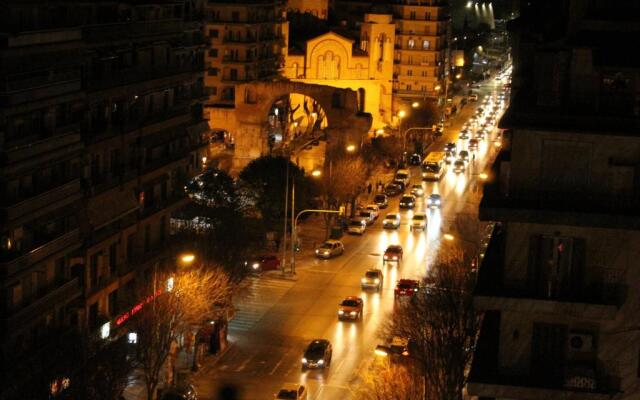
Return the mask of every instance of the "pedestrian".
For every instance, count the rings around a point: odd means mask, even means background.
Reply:
[[[367,191],[369,195],[371,194],[372,190],[372,185],[370,182],[367,187]]]

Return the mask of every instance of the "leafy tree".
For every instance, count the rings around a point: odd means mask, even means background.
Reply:
[[[164,292],[156,292],[156,297],[143,309],[135,315],[132,321],[133,328],[138,334],[137,357],[146,387],[148,400],[152,400],[160,381],[160,376],[163,366],[167,363],[180,335],[188,332],[191,328],[191,324],[200,324],[206,319],[214,319],[218,314],[231,305],[230,299],[231,287],[227,274],[220,268],[200,266],[176,273],[173,277],[173,288],[168,287]],[[162,274],[162,278],[156,279],[163,284],[170,279],[170,275]],[[146,293],[153,294],[154,287],[158,285],[152,283],[150,287],[146,286]]]
[[[197,176],[188,183],[185,188],[190,197],[197,203],[216,209],[226,210],[230,209],[235,210],[241,206],[238,197],[233,179],[224,171],[217,169],[209,169],[202,174]]]
[[[411,338],[414,348],[411,357],[416,363],[418,370],[425,381],[425,400],[462,399],[462,390],[466,382],[466,372],[471,361],[472,352],[480,324],[480,316],[473,310],[472,291],[475,282],[470,266],[465,260],[463,253],[458,249],[445,246],[440,257],[433,266],[424,283],[425,288],[405,304],[398,304],[390,322],[384,329],[385,335],[389,336],[393,334]]]

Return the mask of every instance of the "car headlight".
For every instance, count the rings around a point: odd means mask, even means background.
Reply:
[[[316,254],[320,254],[318,253],[321,251],[317,250],[315,252]]]
[[[357,313],[358,312],[352,311],[350,313],[351,316],[355,316]]]
[[[418,290],[418,288],[414,288],[414,292],[417,292]]]
[[[344,313],[344,311],[343,310],[339,310],[338,313],[339,315],[343,315]]]
[[[435,203],[439,205],[441,202],[441,200],[435,200]]]
[[[367,279],[366,278],[362,278],[361,281],[361,283],[366,283],[367,281]]]
[[[377,278],[375,279],[374,280],[374,284],[379,284],[380,280]]]
[[[397,260],[399,258],[397,256],[393,256],[393,260]]]
[[[301,362],[305,364],[309,361],[307,359],[303,357],[301,361],[303,361]]]
[[[323,361],[322,359],[318,361],[319,366],[320,365],[323,365],[324,363],[324,359]]]
[[[260,264],[258,263],[253,263],[252,266],[253,269],[258,269],[260,268]]]
[[[388,258],[389,257],[385,255],[383,258],[385,259],[383,260],[387,260]]]

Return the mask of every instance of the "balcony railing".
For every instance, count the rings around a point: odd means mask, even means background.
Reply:
[[[82,294],[82,290],[77,277],[59,286],[52,288],[43,296],[10,315],[7,320],[9,329],[23,326],[57,305],[69,302]]]
[[[192,72],[203,72],[205,66],[204,61],[200,62],[197,61],[192,63],[181,65],[170,65],[160,66],[153,68],[133,68],[121,70],[105,76],[94,76],[88,78],[87,85],[89,89],[101,89],[109,87],[119,86],[172,76]]]
[[[8,261],[0,262],[0,275],[5,276],[10,276],[15,274],[56,253],[60,252],[69,247],[76,245],[80,246],[79,230],[76,228],[57,237],[24,254],[18,256]]]
[[[184,31],[184,23],[181,18],[173,19],[146,21],[140,21],[117,23],[88,26],[83,29],[83,39],[89,42],[110,41],[115,41],[130,37],[151,36],[162,34],[171,34],[182,35]]]
[[[21,201],[4,207],[0,207],[0,215],[9,220],[15,219],[21,216],[31,213],[44,207],[54,208],[58,202],[62,200],[67,200],[71,198],[79,198],[81,194],[80,179],[75,179],[60,185]]]

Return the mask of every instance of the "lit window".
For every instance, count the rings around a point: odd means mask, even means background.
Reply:
[[[415,46],[415,40],[413,39],[409,39],[408,42],[408,47],[409,49],[413,49]]]
[[[430,45],[429,41],[427,40],[423,40],[423,46],[422,46],[424,50],[428,50]]]

